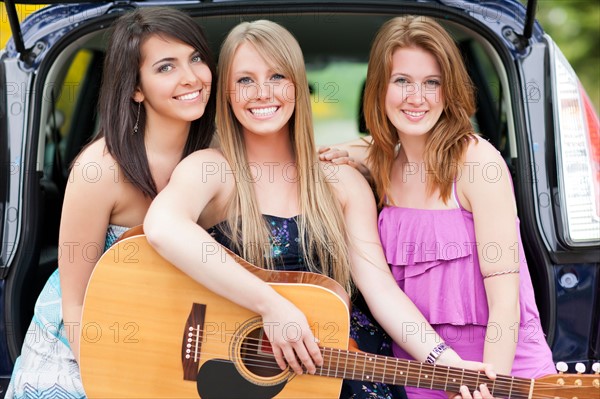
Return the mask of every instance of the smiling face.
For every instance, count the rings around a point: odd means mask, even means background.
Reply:
[[[387,116],[398,132],[400,137],[425,135],[433,128],[439,119],[444,108],[444,102],[442,88],[442,78],[439,64],[432,54],[420,48],[414,47],[407,47],[394,50],[392,57],[392,68],[385,101],[385,107]]]
[[[150,37],[142,44],[141,49],[142,62],[140,68],[140,79],[139,86],[134,95],[134,101],[143,101],[148,123],[158,120],[173,123],[194,121],[203,115],[210,93],[212,75],[209,68],[194,48],[180,41],[155,35]]]
[[[273,134],[288,134],[288,123],[294,111],[295,105],[295,85],[279,71],[273,69],[263,58],[251,44],[243,43],[237,49],[234,54],[228,78],[228,85],[229,101],[236,118],[241,124],[244,134],[268,135]]]

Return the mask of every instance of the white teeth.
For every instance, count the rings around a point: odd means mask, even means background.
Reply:
[[[250,109],[250,112],[254,115],[261,116],[265,116],[270,115],[276,112],[278,108],[279,107],[269,107],[267,108],[258,108]]]
[[[177,96],[176,99],[181,100],[192,100],[196,98],[200,95],[200,92],[198,91],[194,91],[196,92],[186,94],[181,96]]]
[[[404,110],[406,111],[402,111],[406,114],[413,117],[419,117],[425,114],[425,111],[416,112],[408,111]]]

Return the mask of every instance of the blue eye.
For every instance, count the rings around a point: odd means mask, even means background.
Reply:
[[[408,82],[409,81],[405,78],[403,77],[399,77],[394,80],[394,83],[399,84],[407,84]]]
[[[249,84],[253,82],[251,78],[247,77],[243,77],[239,79],[238,79],[237,83],[244,84]]]
[[[158,72],[162,73],[164,72],[168,72],[172,70],[173,69],[173,65],[171,64],[165,64],[158,67]]]
[[[203,62],[201,56],[198,54],[197,54],[192,57],[191,61],[195,63],[202,62]]]
[[[270,78],[273,80],[280,80],[285,79],[285,76],[284,76],[280,74],[275,74]]]
[[[424,85],[426,87],[424,88],[433,90],[440,86],[441,86],[441,82],[437,80],[433,79],[431,79],[424,82]]]

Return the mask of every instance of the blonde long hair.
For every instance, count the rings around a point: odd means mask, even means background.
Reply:
[[[470,120],[475,111],[473,87],[457,46],[446,30],[431,18],[420,16],[405,16],[394,18],[386,22],[380,29],[372,46],[369,60],[363,108],[367,127],[373,139],[368,158],[374,178],[379,199],[379,206],[383,206],[386,198],[390,199],[391,173],[399,137],[397,130],[388,118],[384,107],[392,66],[392,55],[397,48],[415,47],[423,49],[433,55],[437,61],[441,70],[444,107],[442,114],[430,133],[425,148],[425,167],[427,171],[427,189],[430,194],[439,189],[441,199],[445,202],[450,198],[452,183],[457,173],[458,166],[468,145],[468,138],[474,135]]]
[[[248,166],[242,129],[231,108],[229,95],[233,89],[228,87],[234,53],[241,44],[246,43],[252,45],[270,66],[291,80],[295,87],[295,110],[289,122],[290,138],[295,157],[298,174],[300,215],[298,222],[300,243],[309,270],[322,273],[333,278],[351,292],[350,268],[343,215],[340,205],[319,164],[313,136],[312,117],[308,85],[302,52],[295,38],[282,26],[267,20],[240,23],[229,34],[222,45],[218,63],[217,116],[217,130],[222,151],[236,178],[236,189],[227,208],[227,233],[240,255],[260,267],[273,268],[273,261],[270,255],[270,230],[259,210],[253,186],[243,171]]]

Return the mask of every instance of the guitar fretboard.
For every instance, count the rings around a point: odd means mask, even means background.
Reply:
[[[466,385],[472,391],[479,388],[480,384],[486,384],[491,393],[496,397],[503,397],[511,399],[527,399],[534,380],[498,375],[495,380],[491,380],[482,372],[429,364],[383,356],[332,348],[322,348],[324,363],[322,367],[317,368],[316,375],[355,380],[377,382],[395,385],[400,385],[437,390],[450,391],[458,391],[462,385]]]

